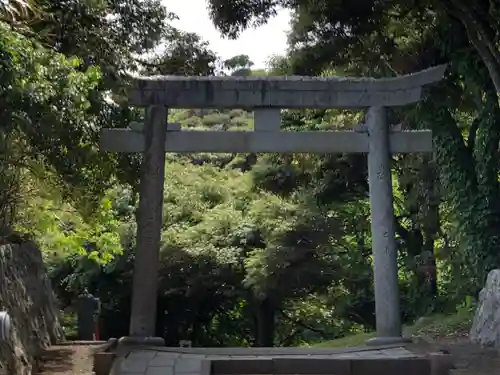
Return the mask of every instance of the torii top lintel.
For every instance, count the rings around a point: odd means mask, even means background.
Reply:
[[[447,65],[440,65],[416,73],[398,77],[381,79],[367,78],[290,76],[286,77],[222,77],[218,76],[202,77],[170,76],[135,77],[132,87],[128,92],[129,104],[137,106],[164,105],[170,108],[253,108],[257,107],[280,108],[357,108],[375,106],[400,106],[414,103],[420,100],[422,86],[439,81],[443,78]]]

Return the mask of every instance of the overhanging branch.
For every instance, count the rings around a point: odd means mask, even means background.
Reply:
[[[487,34],[479,21],[473,17],[475,13],[457,0],[450,0],[445,3],[445,6],[450,14],[461,22],[464,26],[470,41],[473,44],[487,68],[494,85],[497,92],[500,92],[500,53],[497,51],[495,43],[488,38]]]
[[[471,125],[467,142],[467,146],[471,152],[475,149],[474,148],[477,132],[480,122],[480,118],[478,117],[476,118],[475,118]]]
[[[279,313],[287,320],[291,323],[295,325],[311,331],[319,334],[324,338],[328,338],[329,336],[325,331],[318,328],[313,327],[307,324],[300,320],[296,320],[291,317],[282,310],[279,310]]]

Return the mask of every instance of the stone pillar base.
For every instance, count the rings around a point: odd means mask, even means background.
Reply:
[[[429,358],[431,362],[431,375],[446,375],[454,373],[452,370],[458,368],[454,365],[455,360],[454,356],[450,354],[438,353],[430,353]]]
[[[130,336],[126,336],[118,339],[118,345],[121,346],[165,346],[165,340],[160,337],[150,337]]]
[[[393,337],[374,337],[367,340],[366,343],[367,346],[376,346],[395,345],[399,344],[403,345],[412,343],[412,339],[403,337],[401,336],[395,336]]]

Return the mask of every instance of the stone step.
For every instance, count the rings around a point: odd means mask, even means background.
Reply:
[[[377,375],[450,375],[452,364],[451,356],[443,355],[416,356],[410,352],[399,351],[372,351],[348,353],[334,356],[285,356],[272,357],[216,356],[169,352],[150,350],[139,350],[131,352],[118,360],[113,366],[112,375],[259,375]]]
[[[337,358],[327,359],[285,358],[275,358],[271,360],[249,359],[211,360],[211,375],[265,375],[269,374],[278,375],[298,374],[305,375],[372,375],[376,374],[391,375],[447,375],[447,372],[443,372],[434,374],[431,371],[431,361],[427,358],[403,358],[399,359],[391,358],[361,358],[341,359]]]

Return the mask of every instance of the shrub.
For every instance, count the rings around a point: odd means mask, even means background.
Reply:
[[[222,124],[227,124],[231,121],[229,115],[221,114],[209,114],[211,115],[204,116],[202,120],[202,123],[207,126],[210,126]]]

